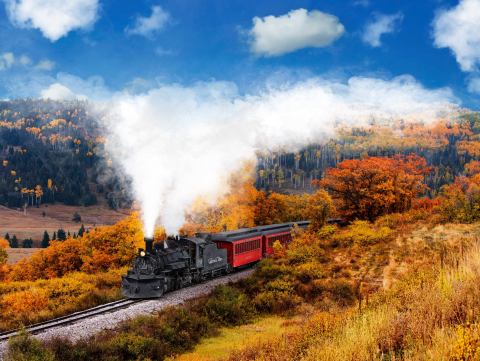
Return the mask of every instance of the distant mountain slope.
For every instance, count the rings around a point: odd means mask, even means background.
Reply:
[[[58,201],[68,205],[92,205],[97,203],[97,196],[105,196],[112,208],[129,205],[128,197],[114,177],[99,182],[99,169],[104,167],[98,167],[103,148],[104,141],[96,118],[90,114],[88,104],[80,101],[62,102],[39,100],[17,100],[0,102],[0,204],[12,207],[21,207],[25,204],[31,206]]]

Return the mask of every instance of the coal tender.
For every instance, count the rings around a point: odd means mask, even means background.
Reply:
[[[167,292],[185,287],[194,283],[198,283],[230,272],[231,268],[227,260],[227,250],[217,248],[216,244],[207,238],[193,237],[189,238],[175,237],[154,244],[153,238],[145,238],[145,249],[139,249],[132,268],[122,278],[122,293],[125,297],[139,299],[160,297]]]

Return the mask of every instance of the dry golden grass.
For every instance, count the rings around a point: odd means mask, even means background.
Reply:
[[[17,248],[13,249],[8,247],[6,251],[8,255],[7,264],[14,264],[21,260],[22,259],[30,257],[30,256],[40,249],[38,248]]]
[[[295,330],[299,330],[302,324],[302,321],[299,316],[293,319],[288,319],[278,316],[270,316],[258,320],[254,323],[230,328],[224,328],[220,330],[218,336],[209,338],[202,341],[197,345],[193,351],[170,359],[167,361],[215,361],[223,359],[228,356],[232,349],[242,348],[250,344],[255,344],[259,342],[274,339],[279,336]]]
[[[0,205],[0,235],[3,236],[8,232],[11,237],[14,233],[20,241],[26,238],[31,238],[35,241],[41,241],[45,229],[49,232],[51,237],[54,231],[62,228],[72,234],[78,231],[80,224],[72,221],[73,213],[78,212],[82,219],[82,223],[88,228],[104,225],[110,225],[115,223],[130,213],[130,210],[126,210],[114,211],[102,205],[83,207],[68,206],[59,204],[53,205],[41,205],[40,208],[31,207],[27,209],[26,215],[20,210],[13,210]],[[42,215],[45,211],[45,216]]]

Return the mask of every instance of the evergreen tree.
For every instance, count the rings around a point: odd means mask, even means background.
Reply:
[[[13,235],[13,236],[10,241],[10,247],[13,248],[17,248],[19,247],[18,240],[16,236],[17,235]]]
[[[55,230],[52,237],[53,242],[54,241],[57,239],[57,238]]]
[[[63,241],[66,240],[67,236],[65,230],[63,229],[59,229],[57,232],[57,238],[59,241]]]
[[[83,224],[82,224],[78,232],[78,236],[81,237],[82,237],[85,232],[85,228]]]
[[[6,239],[4,240],[8,240],[6,241],[10,242],[10,236],[8,232],[7,232],[4,238]]]
[[[48,233],[45,229],[43,236],[42,242],[41,243],[41,247],[43,248],[47,248],[49,246],[50,242],[50,238]]]
[[[32,248],[33,244],[33,240],[30,238],[28,239],[24,239],[22,243],[22,247],[25,248]]]
[[[70,238],[71,236],[70,231],[68,231],[67,234],[67,238]]]

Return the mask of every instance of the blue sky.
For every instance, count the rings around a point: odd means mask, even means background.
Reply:
[[[75,15],[72,21],[68,16],[69,9],[58,9],[54,0],[43,0],[44,8],[39,8],[38,0],[4,0],[0,13],[0,97],[40,96],[43,90],[54,84],[62,84],[69,88],[92,86],[101,94],[128,88],[138,92],[159,82],[189,84],[200,81],[223,80],[235,82],[242,92],[249,92],[268,81],[287,81],[317,76],[340,81],[355,76],[366,76],[387,79],[409,73],[426,88],[449,87],[464,106],[479,109],[480,79],[477,68],[480,63],[480,50],[471,49],[480,47],[480,0],[365,1],[345,0],[302,1],[266,0],[258,1],[240,0],[181,0],[159,1],[127,0],[71,0]],[[466,24],[454,24],[463,19],[462,12],[474,20]]]

